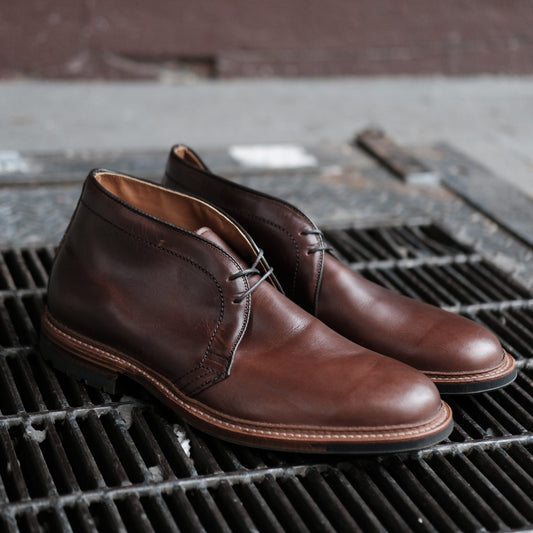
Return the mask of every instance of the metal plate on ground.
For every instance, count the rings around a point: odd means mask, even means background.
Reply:
[[[413,190],[392,180],[379,167],[333,174],[330,169],[315,175],[240,175],[239,181],[286,197],[318,219],[339,256],[358,272],[394,290],[468,316],[490,327],[500,338],[505,348],[518,360],[518,380],[501,391],[452,399],[456,427],[448,441],[416,453],[368,457],[311,455],[265,451],[225,443],[186,426],[174,414],[134,384],[121,395],[108,395],[52,370],[35,349],[46,285],[60,231],[72,211],[77,194],[65,187],[42,188],[42,197],[56,203],[54,234],[47,234],[45,214],[34,211],[35,226],[23,230],[30,237],[23,246],[5,246],[0,252],[0,531],[135,531],[498,531],[523,530],[533,527],[533,276],[525,259],[532,250],[447,190]],[[32,190],[16,191],[18,200],[30,207]]]

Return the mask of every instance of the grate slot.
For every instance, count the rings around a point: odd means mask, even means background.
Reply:
[[[487,516],[486,527],[495,530],[507,530],[511,527],[519,527],[524,524],[525,520],[513,507],[507,499],[507,495],[502,494],[478,468],[471,462],[470,458],[462,454],[457,454],[445,460],[454,467],[454,477],[459,478],[472,496],[475,495],[477,500],[483,502],[486,510],[490,511],[490,515]],[[505,517],[506,523],[502,521],[501,517]]]
[[[89,510],[96,525],[97,531],[103,531],[111,533],[121,533],[127,530],[114,501],[106,496],[104,496],[97,501],[90,504]]]
[[[33,286],[37,288],[46,288],[48,277],[46,270],[39,257],[35,249],[23,249],[21,252],[22,259],[33,281]]]
[[[40,511],[37,515],[38,521],[43,531],[50,531],[68,533],[73,533],[70,523],[66,514],[62,508],[58,507],[59,508],[50,508]]]
[[[533,312],[530,307],[521,309],[510,309],[503,311],[492,311],[482,310],[474,314],[473,318],[487,327],[497,334],[505,348],[514,357],[520,359],[529,358],[533,357],[533,323],[529,329],[530,322]]]
[[[15,345],[22,346],[32,346],[36,344],[38,340],[32,321],[27,312],[19,296],[15,296],[13,297],[6,297],[4,301],[4,305],[6,309],[17,336],[17,341]]]
[[[116,508],[120,514],[122,520],[127,531],[133,533],[148,533],[155,532],[141,503],[138,497],[134,495],[130,495],[127,499],[120,499],[115,501]]]
[[[280,479],[279,483],[290,500],[294,508],[298,511],[300,516],[310,531],[323,532],[330,532],[334,533],[334,529],[327,519],[320,506],[318,506],[311,496],[302,485],[300,476],[294,477],[291,476],[284,479]]]
[[[14,377],[12,373],[7,357],[0,357],[0,403],[2,415],[12,414],[26,411],[21,397]]]
[[[475,432],[468,435],[474,439],[480,439],[496,435],[501,436],[510,435],[507,430],[493,415],[484,405],[486,402],[470,397],[465,397],[459,401],[453,399],[449,399],[449,403],[454,413],[455,423],[462,426],[462,423],[465,418],[470,422]],[[464,429],[466,430],[468,423]]]
[[[464,279],[466,284],[470,284],[479,289],[479,293],[484,297],[488,297],[488,301],[503,301],[523,298],[521,293],[514,289],[506,279],[503,283],[501,277],[494,273],[491,275],[484,266],[482,262],[474,262],[466,264],[458,264],[453,266],[458,273]]]
[[[415,234],[414,228],[398,226],[400,227],[382,228],[378,228],[374,230],[369,230],[369,234],[387,244],[393,255],[399,259],[406,258],[425,257],[439,255],[441,253],[430,247],[424,238],[419,234]]]
[[[431,271],[437,283],[439,283],[449,291],[458,297],[460,304],[465,304],[484,303],[490,301],[489,297],[476,287],[475,280],[467,280],[454,266],[444,265],[442,267],[431,269]],[[421,267],[427,271],[430,271],[430,267]]]
[[[367,468],[363,469],[353,468],[345,474],[355,488],[362,496],[365,500],[366,504],[370,507],[374,515],[379,518],[383,528],[387,530],[398,531],[408,531],[409,527],[402,516],[398,512],[384,494],[383,494],[374,480],[378,474],[379,465],[368,463]]]
[[[233,487],[236,494],[242,502],[249,515],[260,531],[282,531],[282,526],[266,502],[261,495],[255,484],[246,484],[237,484]]]
[[[76,533],[93,533],[97,531],[97,527],[88,507],[85,503],[79,502],[74,505],[66,508],[64,510],[72,529]],[[110,530],[106,528],[106,532]]]
[[[353,518],[357,521],[357,526],[353,531],[365,531],[374,532],[383,531],[383,527],[373,512],[355,488],[340,470],[335,469],[331,469],[324,472],[323,476],[344,506],[350,513]]]
[[[148,469],[152,478],[163,479],[176,479],[171,467],[166,458],[164,453],[161,449],[157,440],[152,433],[142,414],[144,410],[140,409],[133,409],[131,416],[131,425],[129,429],[129,434],[144,463]],[[177,442],[172,444],[176,446]]]
[[[12,278],[7,265],[5,261],[2,253],[0,253],[0,291],[10,291],[15,289],[15,284]]]
[[[472,508],[472,499],[476,499],[468,495],[465,499],[459,491],[455,491],[450,485],[449,478],[454,473],[447,465],[441,466],[442,457],[436,455],[426,461],[422,460],[414,461],[411,466],[412,470],[420,481],[439,503],[448,517],[454,521],[457,525],[457,529],[463,531],[479,531],[483,530],[483,526]]]
[[[0,474],[2,478],[3,486],[9,501],[14,501],[22,499],[30,499],[29,491],[16,453],[14,444],[8,432],[5,428],[0,428]]]
[[[14,445],[16,452],[16,460],[18,460],[22,474],[31,498],[37,498],[57,495],[57,491],[53,479],[39,445],[39,441],[43,438],[46,438],[46,427],[41,424],[36,424],[32,425],[28,424],[27,426],[15,426],[8,431],[10,437]]]
[[[36,376],[35,380],[44,403],[49,410],[66,409],[71,406],[64,392],[57,379],[56,374],[48,364],[33,350],[25,357],[30,368],[32,376]]]
[[[503,293],[505,299],[529,299],[533,296],[531,292],[516,281],[508,274],[502,271],[492,264],[486,261],[480,261],[473,264],[483,277],[489,287],[496,288]]]
[[[181,427],[177,428],[177,424],[172,426],[152,410],[144,410],[141,415],[144,419],[148,427],[158,444],[167,461],[169,466],[177,478],[197,476],[197,472],[192,459],[185,454],[183,447],[179,444],[175,429],[181,429]],[[187,432],[187,436],[192,436],[191,432]]]
[[[445,298],[449,301],[453,301],[453,297],[434,285],[422,269],[416,268],[411,269],[398,270],[399,277],[401,277],[413,290],[414,298],[425,302],[433,304],[438,306]]]
[[[78,420],[78,424],[82,432],[86,442],[92,454],[100,472],[107,486],[116,486],[130,483],[119,456],[115,452],[106,432],[95,412],[90,412],[87,417]]]
[[[22,533],[33,533],[37,531],[43,531],[35,513],[31,509],[27,509],[22,515],[17,516],[17,521],[18,531]]]
[[[106,486],[104,479],[102,475],[80,428],[76,419],[72,417],[58,422],[56,428],[64,450],[80,489],[84,491],[98,489]]]
[[[391,458],[391,462],[387,464],[387,468],[396,483],[405,493],[423,514],[413,516],[411,526],[414,530],[419,529],[425,531],[434,529],[442,532],[455,533],[458,529],[457,525],[453,521],[453,516],[449,516],[441,506],[434,494],[426,490],[411,466],[395,458]]]
[[[326,240],[334,247],[338,254],[340,256],[344,258],[349,262],[365,262],[373,259],[373,256],[368,249],[360,244],[343,230],[326,230],[324,233]]]
[[[19,341],[17,333],[11,319],[10,315],[6,306],[6,300],[0,297],[0,347],[6,347],[4,348],[14,347],[19,345]]]
[[[17,523],[15,519],[6,512],[0,512],[0,530],[4,533],[18,533],[23,530],[21,530],[17,527]]]
[[[257,486],[264,500],[275,515],[282,526],[284,530],[295,531],[307,531],[308,529],[302,519],[298,510],[294,508],[285,491],[280,486],[276,480],[272,475],[267,474],[262,482],[260,482]]]
[[[383,259],[403,257],[401,253],[398,253],[398,249],[394,245],[391,250],[387,245],[387,242],[379,238],[379,233],[375,239],[371,234],[370,235],[368,230],[360,230],[350,229],[346,231],[350,238],[358,244],[360,249],[364,250],[368,250],[370,259],[385,260]]]
[[[222,514],[216,505],[211,495],[207,489],[203,488],[201,489],[194,489],[187,492],[187,496],[198,517],[201,519],[202,526],[208,530],[219,531],[226,533],[231,533],[231,529],[225,520]]]
[[[508,470],[511,465],[506,460],[503,469],[493,457],[494,452],[488,453],[480,453],[476,449],[464,460],[471,463],[483,477],[481,481],[482,485],[481,490],[490,489],[492,499],[497,500],[495,504],[500,516],[504,516],[507,524],[513,528],[524,527],[529,523],[533,522],[533,511],[531,508],[531,499],[523,489],[523,485],[517,485],[508,474]]]
[[[192,431],[190,434],[190,443],[195,467],[199,475],[205,475],[215,473],[223,473],[211,450],[210,442],[214,440],[202,434]]]
[[[30,295],[22,296],[21,299],[26,313],[29,318],[34,331],[38,334],[40,333],[41,316],[43,308],[43,301],[41,296],[36,294],[32,294]]]
[[[51,246],[41,247],[36,249],[36,253],[40,263],[42,266],[46,274],[46,280],[47,280],[51,272],[53,261],[55,257],[56,252],[56,248]]]
[[[80,489],[64,448],[55,427],[53,423],[49,422],[45,424],[46,437],[41,444],[41,451],[45,461],[48,466],[56,488],[59,494],[65,494],[75,492]]]
[[[132,422],[132,411],[137,408],[130,405],[125,404],[120,407],[121,411],[119,414],[115,409],[99,418],[100,422],[108,437],[111,448],[108,449],[116,459],[120,461],[125,472],[130,482],[135,483],[140,483],[153,481],[153,476],[146,466],[129,433],[128,430]],[[157,473],[153,473],[157,478]]]
[[[148,497],[141,497],[140,502],[154,531],[159,532],[179,533],[179,529],[174,520],[163,498],[159,495]]]
[[[378,463],[367,469],[374,483],[384,497],[400,514],[407,524],[407,530],[415,530],[421,527],[421,524],[428,524],[428,519],[418,506],[412,501],[407,492],[403,490],[392,475],[389,469]]]
[[[236,532],[240,531],[244,533],[257,530],[257,528],[244,505],[228,482],[224,481],[217,486],[211,493],[214,500],[232,531]]]
[[[301,482],[312,499],[319,507],[327,520],[335,531],[345,530],[354,531],[360,531],[356,522],[339,499],[335,493],[327,483],[321,473],[316,469],[310,469],[306,476],[301,478]]]
[[[27,268],[21,253],[21,250],[17,249],[10,249],[2,253],[3,257],[11,278],[13,288],[22,289],[36,289],[35,284],[31,275]]]
[[[163,496],[168,508],[175,520],[180,526],[183,531],[203,531],[204,528],[196,512],[187,497],[185,492],[179,488],[178,488],[170,494],[166,494]]]
[[[38,412],[48,410],[41,395],[39,388],[29,365],[26,357],[9,356],[6,360],[14,380],[15,384],[23,402],[25,412]]]
[[[474,253],[471,249],[456,241],[436,225],[399,225],[370,228],[351,228],[341,229],[335,228],[325,229],[324,233],[327,239],[346,260],[353,262],[380,261],[410,259],[422,259],[432,257],[442,257],[469,254]]]

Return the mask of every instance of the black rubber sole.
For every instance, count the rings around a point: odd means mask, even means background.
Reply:
[[[506,386],[513,382],[517,376],[517,370],[515,367],[512,372],[497,379],[488,381],[465,383],[457,383],[453,384],[449,383],[435,383],[440,393],[444,395],[453,395],[476,394],[492,391]]]

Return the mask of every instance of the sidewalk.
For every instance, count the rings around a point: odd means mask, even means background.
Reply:
[[[425,146],[444,140],[486,165],[497,174],[533,197],[533,77],[504,77],[450,78],[365,78],[229,81],[194,81],[175,83],[130,82],[126,83],[5,81],[0,83],[0,150],[49,151],[99,149],[168,149],[173,143],[184,142],[200,149],[258,143],[293,143],[311,145],[337,145],[350,142],[355,132],[371,124],[381,126],[403,145]]]

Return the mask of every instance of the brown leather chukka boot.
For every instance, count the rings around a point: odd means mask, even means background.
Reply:
[[[395,293],[369,281],[352,271],[329,252],[316,225],[297,208],[281,200],[237,184],[213,174],[192,150],[180,144],[171,149],[163,185],[204,198],[237,220],[265,252],[287,296],[340,334],[361,345],[399,360],[420,370],[433,379],[442,393],[468,393],[481,392],[501,387],[513,381],[516,376],[514,359],[504,351],[498,340],[490,331],[470,320]]]
[[[438,442],[452,431],[451,413],[431,380],[413,368],[352,343],[297,306],[272,285],[272,269],[263,261],[263,254],[236,223],[203,201],[131,177],[97,169],[88,176],[78,205],[60,246],[49,281],[47,304],[42,321],[41,347],[43,355],[57,367],[112,392],[118,377],[125,376],[143,385],[190,424],[220,438],[252,446],[312,452],[349,452],[372,453],[415,449]]]

